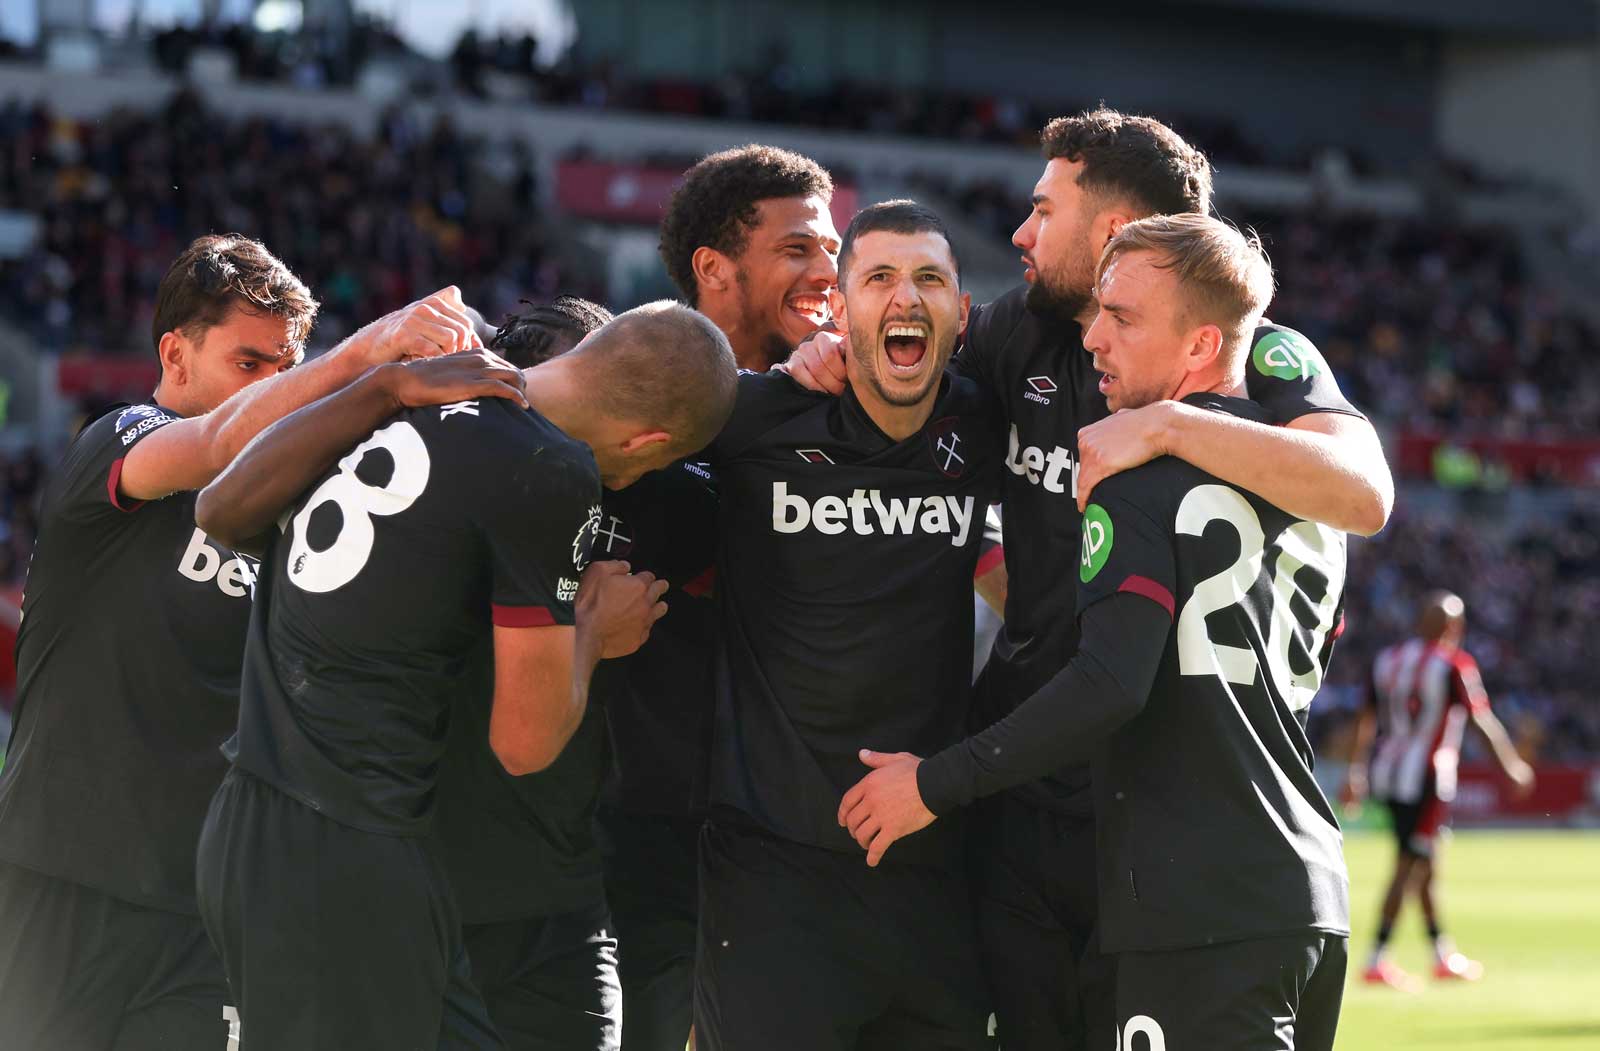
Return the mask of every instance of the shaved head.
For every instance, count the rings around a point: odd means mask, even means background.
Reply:
[[[1425,595],[1420,607],[1418,625],[1419,635],[1430,641],[1458,641],[1464,631],[1465,615],[1464,602],[1460,597],[1448,591],[1438,590]]]

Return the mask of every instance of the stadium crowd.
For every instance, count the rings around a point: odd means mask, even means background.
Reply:
[[[1422,596],[1442,586],[1463,596],[1468,614],[1466,648],[1480,664],[1492,704],[1527,756],[1549,763],[1600,756],[1600,709],[1587,685],[1588,634],[1600,613],[1600,514],[1577,509],[1562,517],[1529,521],[1502,534],[1470,515],[1409,513],[1402,500],[1388,526],[1376,538],[1352,541],[1346,597],[1347,627],[1312,719],[1312,730],[1325,742],[1354,715],[1377,651],[1410,633]]]
[[[152,295],[164,269],[194,230],[251,230],[273,244],[316,288],[323,305],[318,337],[322,346],[339,339],[361,320],[375,318],[450,281],[491,317],[516,306],[519,297],[596,292],[560,265],[548,224],[539,222],[535,175],[525,146],[469,142],[445,123],[425,128],[396,111],[369,142],[338,126],[297,127],[263,119],[229,120],[207,110],[187,92],[158,112],[119,112],[102,121],[77,121],[15,102],[0,108],[0,207],[37,214],[42,235],[28,253],[0,262],[0,312],[46,348],[147,352]]]

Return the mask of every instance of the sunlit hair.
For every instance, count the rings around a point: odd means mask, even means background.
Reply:
[[[305,284],[260,242],[238,234],[202,236],[191,243],[170,266],[157,289],[152,331],[153,343],[158,351],[163,334],[175,330],[200,341],[211,327],[222,322],[233,308],[285,321],[289,348],[299,357],[320,308]]]
[[[1138,251],[1151,253],[1154,265],[1175,274],[1183,301],[1182,320],[1185,327],[1208,324],[1217,325],[1224,337],[1219,356],[1226,367],[1232,368],[1249,341],[1249,336],[1272,299],[1275,276],[1258,238],[1253,232],[1247,235],[1227,223],[1197,213],[1151,216],[1125,224],[1104,248],[1095,276],[1096,289],[1102,285],[1106,271],[1118,258]]]
[[[1055,118],[1041,131],[1041,148],[1047,160],[1058,158],[1083,165],[1077,181],[1083,189],[1120,198],[1149,214],[1206,213],[1211,209],[1212,169],[1207,157],[1167,126],[1152,118],[1122,113],[1102,106],[1076,115]]]
[[[589,381],[581,396],[590,412],[670,433],[679,456],[699,451],[716,438],[732,411],[737,381],[737,365],[725,334],[702,313],[675,301],[663,300],[635,307],[596,330],[560,360],[573,362]]]

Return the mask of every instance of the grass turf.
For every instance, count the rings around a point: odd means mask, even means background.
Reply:
[[[1485,964],[1485,977],[1475,984],[1431,982],[1431,952],[1414,898],[1407,902],[1392,942],[1395,960],[1424,983],[1421,993],[1408,994],[1359,981],[1372,945],[1378,908],[1391,869],[1393,842],[1386,832],[1352,834],[1345,846],[1351,872],[1354,933],[1350,953],[1350,973],[1338,1039],[1338,1051],[1385,1051],[1414,1048],[1447,1051],[1562,1051],[1600,1048],[1600,832],[1460,832],[1444,847],[1439,902],[1445,927],[1462,951]]]

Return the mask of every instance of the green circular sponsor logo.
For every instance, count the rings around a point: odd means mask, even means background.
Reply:
[[[1275,330],[1260,338],[1255,345],[1251,358],[1257,370],[1264,375],[1286,380],[1308,379],[1325,372],[1325,365],[1319,352],[1309,340],[1295,332]]]
[[[1092,581],[1108,561],[1113,542],[1113,527],[1109,516],[1103,507],[1097,504],[1090,504],[1084,512],[1080,548],[1080,579],[1084,584]]]

